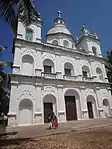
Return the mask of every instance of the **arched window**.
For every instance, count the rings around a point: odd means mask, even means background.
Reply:
[[[58,45],[58,41],[56,40],[54,40],[53,39],[52,44],[57,45]]]
[[[22,73],[23,75],[27,75],[32,76],[34,71],[34,60],[32,56],[28,55],[24,55],[22,58]]]
[[[64,40],[63,43],[64,47],[69,47],[69,44],[67,40]]]
[[[84,78],[90,77],[90,71],[88,67],[87,66],[83,66],[82,69],[82,74]]]
[[[96,47],[93,46],[92,49],[93,54],[96,56],[97,55],[97,51]]]
[[[26,40],[31,41],[33,41],[33,30],[29,29],[26,29]]]
[[[50,73],[48,74],[54,73],[55,69],[54,71],[54,65],[53,61],[49,59],[45,59],[43,63],[44,69],[44,73]]]
[[[73,76],[74,75],[74,71],[73,66],[71,63],[65,63],[64,67],[65,75],[68,76]]]
[[[101,68],[97,67],[96,70],[97,76],[99,80],[103,80],[103,74]]]

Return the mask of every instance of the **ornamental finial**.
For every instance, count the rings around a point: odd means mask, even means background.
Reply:
[[[62,15],[61,11],[56,12],[58,13],[58,17],[61,18],[62,18],[61,13]]]

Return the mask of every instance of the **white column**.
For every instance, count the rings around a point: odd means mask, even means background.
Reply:
[[[41,85],[40,84],[36,84],[36,90],[35,99],[36,101],[35,108],[33,108],[34,112],[34,122],[35,124],[39,124],[43,123],[43,104],[42,100],[43,102],[42,97]]]
[[[19,46],[15,45],[15,52],[14,57],[14,61],[13,65],[16,66],[20,66],[22,64],[20,54],[21,50],[21,46]]]
[[[111,89],[112,88],[108,87],[108,91],[109,101],[111,112],[112,110],[112,100]]]
[[[78,80],[81,81],[82,81],[82,70],[80,64],[80,57],[76,57],[76,61],[77,65],[76,69],[77,69]]]
[[[88,113],[87,104],[87,100],[85,98],[85,87],[83,85],[81,88],[80,86],[81,92],[81,102],[82,116],[83,119],[88,119]]]
[[[62,76],[62,70],[63,72],[62,68],[63,69],[62,65],[62,61],[59,53],[56,53],[56,71],[58,79],[60,79],[64,76]]]
[[[17,86],[19,85],[15,83],[16,84],[12,83],[11,86],[11,90],[10,101],[9,106],[8,121],[8,126],[13,126],[17,125],[18,121],[19,106],[19,101],[18,97],[19,93],[17,92],[18,88]]]
[[[107,77],[105,66],[103,62],[102,63],[102,70],[104,78]]]
[[[66,121],[66,115],[65,102],[63,90],[63,86],[58,86],[58,103],[57,101],[58,105],[57,108],[58,106],[58,111],[57,109],[58,113],[58,117],[60,122],[62,122]]]
[[[82,117],[81,106],[80,99],[75,99],[76,103],[77,114],[77,118],[78,120],[82,119]]]
[[[91,59],[91,64],[92,76],[95,77],[96,77],[96,73],[94,65],[94,61],[92,60]]]
[[[37,76],[41,76],[41,72],[43,67],[42,59],[41,50],[38,50],[36,54],[36,56],[35,60],[36,60],[35,64],[34,68],[35,66],[35,75]]]
[[[100,92],[100,88],[98,87],[96,87],[96,96],[97,100],[96,103],[97,101],[98,113],[99,118],[100,117],[104,117],[103,112],[102,102]]]

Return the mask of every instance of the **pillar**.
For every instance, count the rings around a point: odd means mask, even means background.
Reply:
[[[39,125],[37,124],[42,124],[43,122],[43,104],[42,100],[43,102],[42,97],[42,93],[41,88],[42,88],[41,84],[36,84],[35,88],[36,90],[35,98],[36,102],[35,108],[33,108],[34,112],[34,124]]]
[[[88,119],[88,113],[87,104],[87,100],[85,98],[85,87],[83,86],[79,88],[81,89],[81,103],[82,115],[82,119]]]
[[[97,102],[98,112],[98,116],[100,117],[104,117],[103,112],[102,102],[100,92],[100,88],[98,87],[96,87],[95,91],[96,89],[96,93]]]
[[[65,100],[63,90],[63,86],[59,85],[61,86],[58,86],[58,117],[60,122],[65,122],[66,120],[66,113],[65,104]]]

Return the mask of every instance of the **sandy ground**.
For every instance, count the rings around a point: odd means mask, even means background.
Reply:
[[[112,149],[112,131],[108,128],[100,128],[100,129],[84,131],[85,132],[73,132],[62,134],[54,135],[43,137],[33,137],[30,139],[26,139],[8,140],[4,140],[0,141],[0,149]]]

